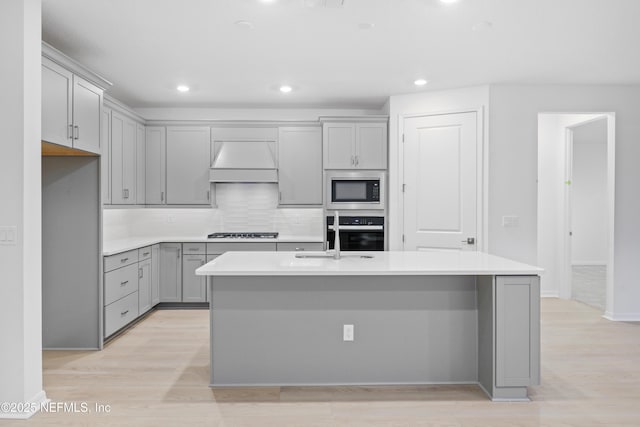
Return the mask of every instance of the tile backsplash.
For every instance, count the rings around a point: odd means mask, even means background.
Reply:
[[[210,233],[220,231],[279,231],[282,235],[305,236],[321,236],[323,232],[323,208],[278,208],[278,188],[276,184],[248,183],[236,184],[229,184],[216,184],[215,192],[217,208],[151,208],[129,209],[105,209],[103,218],[104,228],[104,240],[111,240],[140,236],[205,236]]]

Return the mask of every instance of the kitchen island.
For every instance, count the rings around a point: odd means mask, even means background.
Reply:
[[[319,253],[271,252],[228,252],[198,269],[195,274],[208,276],[211,299],[211,386],[416,384],[478,384],[493,400],[527,400],[527,386],[540,384],[539,316],[539,268],[479,252],[346,252],[339,261]]]

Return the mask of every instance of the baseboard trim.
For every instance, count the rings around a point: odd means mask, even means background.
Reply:
[[[601,317],[611,321],[624,322],[640,322],[640,313],[612,313],[608,311]]]
[[[541,291],[541,298],[559,298],[559,292],[557,291]]]
[[[23,406],[19,409],[25,408],[29,408],[29,411],[25,411],[13,413],[0,412],[0,419],[17,419],[24,420],[30,418],[38,412],[43,405],[49,402],[49,401],[44,390],[41,390],[32,398],[25,402]]]
[[[607,263],[606,261],[576,261],[571,263],[572,266],[597,266],[606,267]]]

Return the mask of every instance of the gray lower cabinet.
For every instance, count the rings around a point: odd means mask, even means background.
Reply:
[[[160,250],[160,244],[156,244],[152,246],[152,256],[151,260],[152,264],[151,281],[151,298],[152,306],[157,305],[160,301],[160,293],[159,289],[160,279],[160,256],[159,258]]]
[[[108,337],[138,317],[138,292],[136,291],[105,307],[105,327],[105,337]]]
[[[158,293],[156,284],[154,289],[153,274],[154,257],[158,265],[158,255],[157,250],[158,244],[128,251],[110,256],[104,257],[104,337],[108,337],[134,320],[141,315],[149,311],[157,302],[153,295]]]
[[[183,260],[182,295],[182,302],[207,302],[206,293],[206,276],[195,276],[195,270],[206,263],[206,255],[202,254],[197,255],[184,255]]]
[[[142,261],[138,264],[138,282],[139,304],[139,314],[141,315],[149,311],[152,307],[151,285],[152,273],[152,260],[150,258]]]
[[[497,387],[512,387],[536,385],[540,383],[540,350],[539,346],[540,338],[540,299],[539,278],[532,276],[497,276],[496,281],[496,293],[495,297],[496,311],[496,335],[495,344],[496,369],[495,382]],[[528,330],[529,334],[522,334],[523,330]]]
[[[160,263],[159,274],[160,278],[159,289],[159,294],[160,302],[182,302],[182,243],[164,243],[160,245]]]
[[[137,250],[135,250],[104,258],[105,267],[104,282],[104,338],[108,337],[138,317],[139,311],[138,286],[138,257]],[[125,265],[120,268],[119,264]]]

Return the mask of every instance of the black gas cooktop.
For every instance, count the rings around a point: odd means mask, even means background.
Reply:
[[[218,232],[207,235],[207,237],[211,239],[268,239],[274,239],[278,237],[278,232]]]

